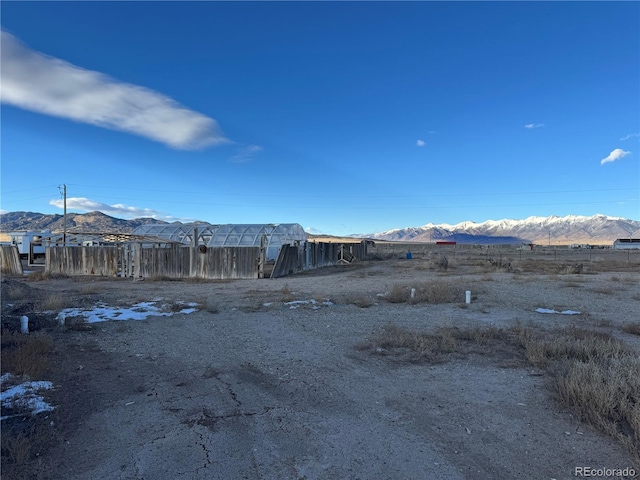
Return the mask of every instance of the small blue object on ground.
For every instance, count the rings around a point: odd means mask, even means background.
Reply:
[[[409,251],[406,255],[406,259],[412,259],[412,253],[410,252]]]

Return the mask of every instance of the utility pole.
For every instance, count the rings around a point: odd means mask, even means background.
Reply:
[[[64,189],[64,217],[63,224],[64,222],[63,241],[63,245],[66,246],[66,241],[67,221],[67,188],[66,184],[63,185]]]
[[[66,246],[66,242],[67,220],[67,188],[66,184],[63,184],[62,187],[58,187],[63,195],[64,214],[63,219],[63,246]]]

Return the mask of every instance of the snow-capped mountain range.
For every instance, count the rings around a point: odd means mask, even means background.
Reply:
[[[430,223],[419,227],[410,227],[357,236],[381,240],[425,242],[446,241],[456,241],[460,243],[503,243],[570,244],[612,244],[616,238],[640,238],[640,221],[598,214],[591,216],[581,216],[571,215],[563,217],[554,216],[544,217],[533,216],[522,220],[505,219],[501,220],[490,220],[480,223],[466,221],[454,225]]]

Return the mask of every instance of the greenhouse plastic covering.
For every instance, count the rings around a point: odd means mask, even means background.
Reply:
[[[266,256],[267,260],[276,260],[280,248],[283,244],[292,245],[296,242],[304,242],[308,238],[302,226],[298,224],[229,224],[223,225],[201,224],[152,224],[138,226],[131,234],[166,239],[170,241],[193,245],[193,236],[197,229],[198,240],[197,245],[205,245],[209,247],[248,246],[260,246],[261,238],[265,238]]]

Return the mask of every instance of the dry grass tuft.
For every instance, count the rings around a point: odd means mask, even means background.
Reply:
[[[622,328],[623,331],[627,333],[636,335],[640,335],[640,324],[638,323],[631,323],[624,325]]]
[[[393,284],[389,292],[385,297],[388,302],[393,303],[404,303],[408,301],[410,297],[410,289],[407,285],[401,284]]]
[[[393,355],[404,361],[417,362],[439,363],[445,360],[445,355],[456,351],[456,340],[447,332],[440,335],[435,335],[412,332],[390,324],[384,328],[383,332],[369,341],[358,345],[358,349],[381,355]]]
[[[453,303],[461,299],[462,290],[456,288],[447,281],[433,281],[429,282],[423,282],[412,285],[397,283],[393,285],[385,298],[389,303],[425,303],[434,304]],[[411,296],[411,288],[415,289],[415,297]]]
[[[183,282],[190,284],[227,284],[232,283],[236,280],[230,278],[220,279],[212,279],[197,277],[190,277],[186,278],[179,279]],[[177,280],[176,278],[171,280]]]
[[[172,301],[162,305],[162,309],[166,311],[175,313],[179,312],[187,307],[184,303],[175,301]]]
[[[445,361],[453,354],[477,354],[492,355],[501,354],[505,357],[518,357],[534,366],[545,370],[551,379],[551,385],[559,401],[577,412],[581,419],[619,440],[633,454],[636,461],[640,461],[640,356],[629,350],[624,343],[608,334],[572,327],[548,332],[535,330],[531,327],[523,327],[518,324],[511,329],[502,329],[494,327],[456,328],[441,329],[435,333],[422,333],[414,332],[388,324],[380,334],[357,346],[357,348],[374,354],[390,356],[406,361],[436,363]],[[640,331],[640,327],[634,325],[633,332]]]
[[[50,419],[33,417],[26,422],[14,422],[7,425],[3,424],[1,440],[2,462],[2,478],[6,480],[22,480],[28,478],[32,479],[51,480],[55,478],[50,469],[45,466],[41,455],[47,451],[50,447],[60,440],[57,436],[56,431],[50,426]]]
[[[635,278],[631,276],[623,276],[625,277],[621,277],[621,283],[630,285],[634,285],[638,283],[638,280]]]
[[[67,301],[67,297],[65,297],[59,293],[53,293],[48,295],[40,301],[39,307],[42,311],[51,310],[55,311],[65,309]]]
[[[32,455],[32,443],[26,434],[22,433],[15,436],[11,436],[4,441],[2,446],[3,456],[4,457],[6,451],[7,461],[9,464],[22,465],[30,459]]]
[[[613,357],[604,356],[586,361],[578,360],[572,361],[565,371],[555,378],[555,387],[560,401],[577,412],[582,420],[617,439],[636,456],[636,461],[640,459],[640,409],[638,404],[640,397],[640,357],[627,354]]]
[[[151,276],[146,278],[145,280],[151,282],[165,282],[178,280],[171,277],[164,275],[153,275]]]
[[[374,302],[369,298],[364,296],[351,296],[353,297],[348,297],[346,298],[344,303],[346,304],[350,304],[355,305],[361,308],[368,308],[372,306]]]
[[[456,301],[459,292],[450,284],[446,282],[428,282],[417,285],[416,292],[415,303],[426,303],[433,304],[452,303]]]
[[[49,275],[42,270],[38,270],[40,271],[35,271],[30,274],[26,277],[28,281],[43,281],[49,279]]]
[[[91,331],[95,329],[94,324],[88,323],[86,318],[82,316],[76,316],[72,317],[67,317],[65,320],[65,331]]]
[[[281,295],[281,301],[284,303],[288,302],[293,301],[293,296],[292,292],[289,287],[286,283],[281,289],[280,291]]]
[[[7,290],[7,295],[10,300],[22,300],[28,298],[30,292],[26,288],[19,286],[12,286]]]
[[[590,292],[600,294],[606,295],[610,295],[614,293],[614,289],[607,287],[597,287],[595,288],[591,288],[587,290],[590,291]]]
[[[521,333],[521,342],[524,348],[527,360],[536,367],[545,368],[555,363],[562,362],[568,360],[586,362],[596,361],[602,358],[616,358],[625,354],[626,348],[622,342],[605,333],[596,332],[575,327],[558,330],[556,335],[535,335],[531,329],[523,329]]]
[[[99,286],[94,283],[84,283],[80,289],[80,293],[83,295],[91,295],[96,294],[100,292],[100,290]]]
[[[34,271],[25,278],[29,281],[40,281],[62,279],[66,279],[70,278],[67,274],[55,273],[47,272],[43,270]]]
[[[6,331],[2,333],[1,342],[1,356],[2,372],[10,372],[15,375],[27,375],[31,378],[35,379],[42,378],[43,374],[49,369],[49,355],[53,349],[53,341],[50,335],[42,332],[37,332],[29,334],[24,334],[12,331]]]

